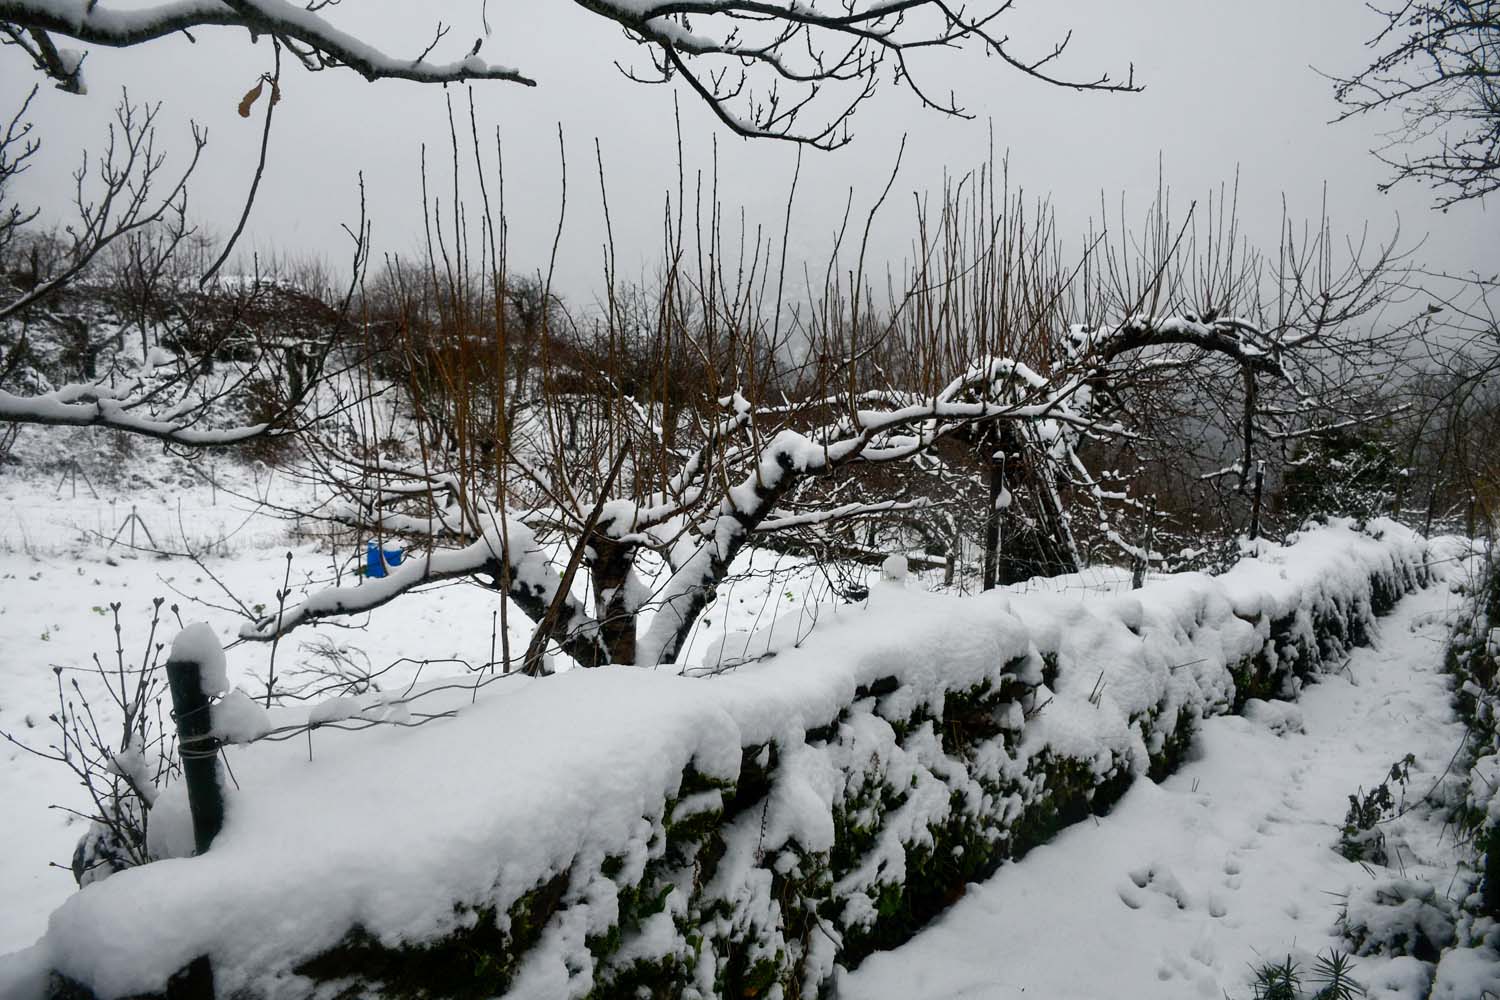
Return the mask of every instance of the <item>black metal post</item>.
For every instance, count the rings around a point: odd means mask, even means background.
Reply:
[[[196,854],[205,853],[222,827],[224,811],[218,764],[219,741],[211,736],[210,698],[203,688],[200,666],[197,662],[169,660],[166,667],[178,735],[178,748],[188,795],[193,826]]]
[[[166,668],[178,736],[178,749],[186,785],[194,834],[195,854],[206,853],[223,826],[224,808],[218,758],[221,743],[211,735],[212,724],[209,694],[204,691],[200,664],[194,660],[168,660]],[[168,1000],[214,1000],[215,994],[213,971],[208,956],[199,956],[168,983]]]

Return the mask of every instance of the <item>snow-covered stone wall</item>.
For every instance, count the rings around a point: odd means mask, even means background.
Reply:
[[[1223,576],[1166,576],[1131,594],[937,596],[884,582],[862,608],[827,609],[813,633],[793,649],[774,635],[757,643],[775,654],[713,679],[618,667],[439,693],[458,716],[416,729],[319,730],[312,761],[301,744],[256,744],[231,755],[239,790],[229,790],[226,827],[208,854],[130,869],[81,891],[56,912],[38,946],[0,962],[0,984],[24,995],[120,997],[161,993],[170,977],[200,955],[211,958],[220,996],[561,997],[810,997],[829,994],[840,969],[903,940],[977,880],[1071,823],[1107,809],[1137,777],[1169,773],[1187,749],[1196,720],[1270,697],[1287,697],[1367,637],[1373,620],[1425,579],[1425,541],[1385,521],[1310,527],[1284,547],[1264,545]]]

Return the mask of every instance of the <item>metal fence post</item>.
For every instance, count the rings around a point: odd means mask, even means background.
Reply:
[[[186,785],[193,828],[196,855],[206,853],[223,826],[224,810],[218,758],[220,742],[211,735],[212,724],[209,692],[204,691],[201,664],[192,660],[169,659],[166,668],[178,738],[178,750]],[[213,1000],[215,993],[212,968],[208,956],[199,956],[168,984],[168,1000]]]
[[[210,696],[203,690],[200,666],[197,662],[170,660],[166,666],[178,736],[178,749],[187,790],[194,831],[195,849],[198,854],[206,852],[223,826],[223,802],[218,763],[219,741],[211,736]]]

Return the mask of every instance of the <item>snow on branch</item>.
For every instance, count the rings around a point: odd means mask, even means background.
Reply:
[[[924,402],[910,402],[887,411],[866,409],[812,436],[784,429],[761,448],[739,482],[725,490],[719,505],[678,544],[688,546],[692,554],[673,559],[674,572],[654,597],[659,607],[638,647],[639,664],[672,662],[731,564],[755,533],[873,514],[880,505],[891,511],[911,508],[893,502],[885,505],[853,504],[807,516],[771,517],[802,479],[827,475],[853,463],[904,461],[926,453],[941,439],[964,427],[1000,421],[1035,423],[1046,429],[1038,437],[1070,455],[1074,436],[1068,428],[1105,427],[1092,419],[1076,373],[1063,371],[1053,383],[1014,359],[997,358],[975,366]]]
[[[758,524],[754,530],[762,533],[820,526],[862,517],[926,509],[931,503],[926,497],[909,501],[887,501],[872,503],[852,503],[829,509],[805,512],[767,519]]]
[[[198,28],[226,26],[247,28],[255,35],[268,34],[284,43],[309,70],[346,66],[370,80],[399,79],[425,83],[446,83],[470,80],[500,80],[534,86],[535,81],[510,67],[490,64],[475,52],[456,62],[430,63],[425,58],[450,30],[439,24],[434,40],[415,59],[390,56],[334,25],[314,10],[283,0],[174,0],[134,10],[93,0],[0,0],[0,29],[31,52],[38,68],[54,79],[62,89],[82,93],[77,67],[45,58],[44,48],[51,45],[48,34],[57,34],[88,43],[116,47],[130,47]]]
[[[729,129],[745,137],[781,139],[830,150],[849,142],[849,122],[858,107],[874,93],[879,73],[888,60],[895,64],[895,78],[928,109],[958,117],[972,117],[953,94],[930,93],[921,81],[920,63],[911,57],[922,50],[975,45],[1013,69],[1052,85],[1079,90],[1136,91],[1133,68],[1122,82],[1105,73],[1089,77],[1068,77],[1053,70],[1070,42],[1067,36],[1032,58],[1015,53],[1010,36],[995,31],[994,24],[1014,6],[1010,2],[981,4],[975,9],[953,6],[943,0],[885,0],[823,4],[819,2],[756,0],[574,0],[580,5],[621,25],[629,36],[652,50],[650,72],[620,67],[631,80],[658,83],[681,77]],[[810,110],[815,123],[805,127],[801,120]]]
[[[1093,329],[1083,326],[1072,327],[1068,339],[1068,348],[1081,358],[1091,353],[1102,363],[1110,363],[1123,356],[1151,347],[1182,346],[1224,355],[1239,363],[1275,377],[1286,377],[1280,361],[1281,349],[1258,324],[1242,317],[1184,314],[1168,316],[1133,316],[1113,328]]]
[[[482,503],[467,523],[484,525],[478,538],[461,548],[412,553],[384,578],[368,579],[358,586],[327,588],[316,592],[299,604],[245,625],[240,631],[241,639],[270,642],[305,624],[322,619],[371,611],[420,586],[452,579],[488,576],[494,589],[505,589],[510,597],[533,621],[542,622],[557,600],[562,582],[533,531],[511,512],[503,516]],[[599,627],[575,598],[565,593],[557,605],[552,632],[564,651],[584,665],[593,666],[609,661],[599,641]],[[362,525],[375,530],[412,527],[410,520],[400,515],[372,513]],[[435,519],[431,524],[446,531],[454,528],[454,522]]]
[[[283,437],[342,412],[366,391],[341,378],[359,364],[364,348],[349,341],[349,306],[367,262],[368,228],[362,197],[349,283],[341,301],[325,286],[250,275],[189,287],[182,278],[182,252],[197,234],[187,215],[187,186],[207,141],[202,130],[193,126],[191,155],[180,171],[167,174],[167,154],[158,149],[155,126],[161,105],[134,104],[126,92],[119,101],[101,149],[85,155],[73,175],[73,221],[56,237],[27,236],[55,253],[55,262],[26,282],[0,280],[0,424],[106,428],[190,448],[229,446],[264,437]],[[28,142],[23,107],[0,140],[0,248],[18,234],[5,231],[5,220],[29,217],[5,211],[6,184],[36,147]],[[121,268],[139,283],[128,324],[112,305],[99,311],[101,267],[107,276]],[[42,371],[36,367],[32,342],[43,336],[62,338],[76,356],[75,367]]]
[[[120,387],[97,384],[72,384],[55,391],[36,396],[20,396],[0,389],[0,423],[20,423],[57,426],[99,426],[189,447],[225,446],[241,443],[265,435],[271,428],[266,422],[218,429],[197,427],[206,414],[194,399],[186,399],[155,415],[145,405],[145,395],[131,390],[143,390],[146,382],[140,381]]]
[[[996,24],[1014,8],[1013,0],[990,0],[973,8],[938,0],[847,0],[573,0],[580,9],[621,26],[627,38],[648,50],[650,66],[639,70],[615,63],[628,78],[649,84],[681,79],[731,131],[746,137],[785,140],[830,150],[848,142],[851,116],[875,92],[885,66],[894,64],[893,79],[933,112],[965,118],[973,117],[951,91],[928,90],[920,52],[965,46],[977,47],[1013,70],[1051,85],[1085,91],[1138,91],[1132,66],[1122,81],[1106,73],[1073,76],[1057,69],[1070,42],[1070,33],[1027,55]],[[82,94],[84,53],[56,47],[52,35],[120,49],[203,28],[238,27],[277,39],[309,69],[349,68],[370,80],[395,79],[441,84],[471,80],[497,80],[534,86],[536,81],[516,69],[490,63],[479,55],[483,35],[462,60],[439,63],[427,59],[452,30],[440,22],[425,48],[414,56],[389,56],[323,15],[334,4],[298,4],[285,0],[170,0],[134,9],[95,0],[0,0],[0,34],[28,53],[37,69],[65,90]]]

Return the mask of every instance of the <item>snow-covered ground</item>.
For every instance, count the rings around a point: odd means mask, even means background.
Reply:
[[[49,966],[115,997],[153,988],[195,955],[211,953],[226,989],[283,976],[297,960],[330,950],[355,923],[382,941],[430,942],[454,931],[469,906],[505,911],[557,872],[569,870],[576,895],[548,918],[547,931],[512,983],[521,996],[581,995],[595,979],[586,933],[625,919],[616,877],[644,878],[650,845],[664,846],[667,824],[721,801],[717,791],[689,795],[668,810],[688,772],[729,780],[742,768],[744,747],[782,746],[777,782],[759,818],[752,809],[734,817],[718,872],[683,904],[771,913],[769,865],[832,848],[836,773],[875,771],[872,788],[910,789],[870,845],[828,891],[851,935],[869,922],[873,886],[905,880],[902,843],[954,815],[953,783],[972,793],[979,779],[942,753],[937,732],[925,722],[904,741],[878,711],[898,720],[946,710],[948,692],[1031,684],[1000,724],[1022,730],[1015,755],[1063,754],[1096,776],[1143,772],[1163,730],[1135,730],[1128,718],[1180,719],[1179,706],[1223,709],[1229,694],[1229,667],[1263,651],[1268,623],[1296,618],[1295,643],[1308,641],[1313,621],[1363,623],[1373,572],[1399,590],[1424,557],[1426,546],[1389,522],[1364,533],[1344,523],[1310,530],[1287,547],[1272,546],[1218,581],[1191,574],[1162,581],[1135,596],[1094,601],[995,594],[969,600],[918,594],[897,584],[876,587],[868,609],[831,613],[803,648],[724,679],[704,682],[630,670],[589,671],[541,682],[513,681],[488,692],[447,691],[464,717],[411,732],[323,733],[309,742],[263,744],[235,753],[231,822],[207,855],[133,868],[73,896],[53,916],[45,943],[7,964],[28,977]],[[1046,790],[1029,783],[961,800],[1021,811]],[[978,748],[972,766],[1002,781],[1014,762],[1003,738]],[[665,912],[635,944],[674,951],[678,926]],[[808,743],[803,735],[854,704],[836,739]],[[782,955],[786,940],[774,919],[751,943]],[[834,956],[822,948],[808,960],[829,975]],[[1048,692],[1043,649],[1055,653],[1057,674]],[[204,891],[221,901],[205,920]],[[626,867],[611,874],[603,861],[616,855]]]
[[[116,645],[110,604],[118,601],[127,661],[138,662],[147,641],[153,597],[165,598],[157,641],[170,641],[179,628],[169,606],[178,604],[183,621],[206,620],[227,645],[245,620],[226,591],[248,604],[274,604],[291,552],[292,601],[330,579],[334,565],[324,545],[301,534],[299,522],[278,516],[260,504],[294,507],[309,501],[308,488],[262,466],[238,466],[223,460],[196,473],[180,460],[136,454],[110,481],[103,456],[45,475],[0,474],[0,730],[43,750],[55,739],[48,717],[58,705],[57,665],[68,688],[76,680],[91,699],[103,700],[92,656],[113,665]],[[77,889],[67,864],[84,825],[59,807],[85,809],[84,794],[66,768],[0,741],[0,943],[0,955],[29,945],[42,934],[48,914]],[[477,586],[447,585],[408,595],[373,614],[356,618],[353,630],[324,625],[292,635],[278,650],[278,672],[318,659],[314,639],[323,636],[378,668],[404,657],[485,663],[492,657],[497,605],[493,594]],[[742,559],[735,576],[695,631],[683,661],[694,664],[736,644],[725,635],[799,640],[816,624],[818,610],[830,600],[830,582],[797,559],[759,551]],[[1128,574],[1106,568],[1046,582],[1032,581],[1018,590],[1113,591],[1129,589]],[[240,645],[229,656],[231,679],[257,692],[269,657],[268,646]],[[415,670],[409,663],[381,678],[386,689],[406,684]],[[522,650],[528,634],[519,611],[511,608],[512,642]],[[452,662],[425,668],[424,681],[464,670]],[[149,550],[198,553],[202,567],[184,556],[163,557]]]
[[[1448,615],[1459,600],[1440,584],[1408,597],[1381,624],[1375,647],[1355,651],[1345,671],[1306,690],[1297,705],[1261,718],[1220,717],[1204,720],[1193,761],[1159,785],[1141,779],[1107,817],[1077,825],[977,887],[916,938],[896,951],[874,955],[842,983],[840,996],[856,1000],[1048,998],[1052,1000],[1093,1000],[1100,997],[1249,998],[1253,966],[1290,957],[1309,968],[1317,953],[1344,946],[1335,928],[1343,895],[1374,878],[1376,871],[1346,860],[1335,849],[1351,792],[1380,783],[1393,762],[1413,753],[1408,800],[1424,795],[1447,768],[1464,733],[1449,707],[1449,691],[1441,667]],[[1452,832],[1414,811],[1384,827],[1394,864],[1407,875],[1448,885],[1454,873]],[[1414,959],[1357,958],[1356,976],[1373,1000],[1426,997],[1426,984]],[[1282,731],[1289,715],[1304,731]]]
[[[842,995],[865,998],[946,997],[1247,996],[1252,962],[1314,955],[1336,944],[1337,896],[1371,875],[1332,850],[1351,791],[1378,783],[1392,762],[1414,753],[1412,795],[1419,795],[1444,770],[1460,740],[1440,668],[1447,614],[1457,599],[1438,586],[1406,599],[1381,626],[1376,649],[1357,651],[1344,674],[1309,688],[1296,708],[1251,719],[1207,719],[1194,761],[1159,787],[1142,779],[1109,817],[1075,827],[978,888],[920,937],[896,953],[874,956],[844,984]],[[297,526],[256,508],[255,498],[294,502],[303,488],[259,471],[220,470],[231,490],[216,489],[179,469],[159,468],[132,486],[94,491],[52,478],[0,478],[0,730],[45,746],[58,690],[52,667],[93,691],[92,655],[111,661],[116,642],[109,602],[120,601],[127,657],[137,658],[146,642],[151,598],[180,604],[183,620],[205,620],[228,643],[243,621],[225,590],[249,602],[274,602],[291,551],[294,595],[327,580],[333,567],[318,543],[297,536]],[[67,770],[0,744],[0,900],[0,954],[27,947],[44,931],[48,914],[77,890],[66,864],[83,826],[52,806],[84,806]],[[319,629],[337,642],[364,651],[376,667],[403,656],[484,662],[491,657],[494,596],[478,587],[446,586],[404,598],[356,623],[356,630]],[[686,659],[695,664],[775,621],[811,629],[829,584],[796,560],[760,553],[705,617]],[[1453,845],[1415,812],[1385,830],[1408,874],[1450,877]],[[1387,986],[1412,980],[1410,964],[1361,958],[1359,975],[1375,997],[1414,996]],[[1107,569],[1023,587],[1069,593],[1128,590],[1128,575]],[[268,647],[242,645],[229,654],[233,678],[256,690]],[[130,511],[139,515],[137,543],[201,553],[202,564],[128,549]],[[280,670],[314,657],[296,634],[280,650]],[[1268,723],[1299,715],[1305,732],[1280,732]],[[166,609],[159,641],[170,641],[178,626]]]

